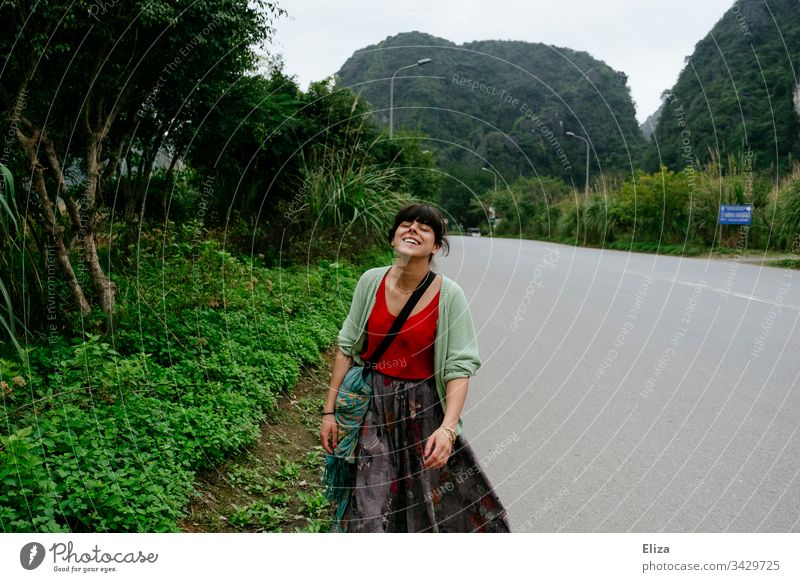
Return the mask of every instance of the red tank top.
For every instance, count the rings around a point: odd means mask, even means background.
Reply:
[[[373,367],[381,373],[393,377],[405,379],[426,379],[434,376],[434,348],[440,291],[439,290],[428,305],[421,311],[408,317],[402,328],[378,362],[372,362]],[[367,322],[367,347],[359,356],[366,360],[376,349],[388,332],[396,317],[388,311],[385,294],[385,286],[386,274],[378,289],[374,305]]]

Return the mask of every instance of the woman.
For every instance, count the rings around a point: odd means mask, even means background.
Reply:
[[[510,532],[505,511],[469,445],[461,435],[461,412],[466,398],[469,379],[481,365],[474,328],[463,289],[452,280],[438,273],[410,314],[402,328],[378,362],[370,362],[372,394],[356,447],[356,480],[341,523],[343,532]],[[339,348],[323,413],[320,435],[324,449],[331,455],[337,443],[338,427],[333,413],[339,387],[354,361],[360,365],[369,360],[409,297],[428,276],[432,256],[448,245],[445,224],[440,212],[428,205],[414,204],[400,210],[387,237],[396,254],[394,265],[367,270],[358,281],[349,313],[338,336]]]

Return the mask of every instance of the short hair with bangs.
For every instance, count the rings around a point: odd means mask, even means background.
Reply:
[[[445,252],[445,256],[449,254],[450,246],[447,237],[447,226],[442,215],[439,210],[429,204],[419,203],[415,203],[406,206],[397,212],[392,228],[388,232],[388,240],[390,244],[394,239],[397,229],[401,223],[417,221],[432,228],[435,235],[435,241]],[[429,262],[434,258],[432,253],[429,258]]]

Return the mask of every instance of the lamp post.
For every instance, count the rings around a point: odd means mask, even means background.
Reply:
[[[494,179],[494,183],[493,198],[496,198],[497,184],[497,174],[492,170],[483,166],[481,169],[483,171],[492,172]],[[490,214],[489,218],[490,228],[490,235],[493,236],[493,232],[495,219],[493,207],[490,207]]]
[[[585,181],[584,204],[584,223],[586,222],[585,215],[587,210],[588,202],[589,180],[590,145],[587,139],[568,130],[565,134],[572,137],[582,140],[586,143],[586,172]],[[587,231],[586,224],[584,224],[584,245],[586,245],[587,237]]]
[[[405,69],[423,65],[432,62],[432,59],[428,58],[421,58],[416,63],[402,67],[399,69],[392,75],[390,83],[390,109],[389,132],[389,138],[392,139],[393,135],[393,94],[394,80],[396,75],[401,71]]]

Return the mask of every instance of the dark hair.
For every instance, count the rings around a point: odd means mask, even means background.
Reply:
[[[407,206],[399,210],[395,218],[393,227],[388,232],[388,240],[390,244],[393,242],[397,229],[401,223],[406,221],[410,222],[417,221],[432,228],[435,235],[435,243],[441,246],[446,251],[445,255],[449,254],[450,247],[449,242],[446,237],[447,233],[447,226],[440,212],[434,207],[427,204],[415,203]],[[429,258],[429,264],[433,257],[432,253]]]

